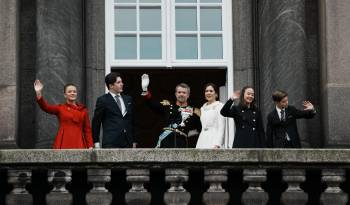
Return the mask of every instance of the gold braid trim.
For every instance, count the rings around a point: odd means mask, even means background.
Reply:
[[[194,108],[194,114],[196,114],[199,118],[201,115],[201,110],[197,108]]]
[[[164,106],[170,106],[170,102],[167,100],[162,100],[160,103]]]

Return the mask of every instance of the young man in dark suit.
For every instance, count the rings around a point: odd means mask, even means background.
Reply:
[[[292,106],[288,105],[288,95],[285,91],[277,90],[272,94],[272,98],[276,106],[274,110],[268,114],[267,121],[267,141],[268,147],[279,148],[301,148],[300,140],[297,128],[296,119],[305,118],[309,119],[315,116],[316,112],[312,103],[308,101],[304,101],[303,104],[304,110],[299,110]]]
[[[133,108],[132,99],[130,96],[122,94],[123,90],[123,82],[120,74],[115,72],[108,74],[105,78],[105,82],[109,92],[99,97],[96,102],[96,105],[92,122],[92,127],[93,137],[95,148],[100,148],[99,138],[101,123],[103,128],[102,148],[127,148],[136,147],[136,139],[134,129],[134,123]]]

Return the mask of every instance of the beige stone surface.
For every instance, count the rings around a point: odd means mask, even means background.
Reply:
[[[17,75],[17,68],[18,64],[17,60],[18,56],[18,31],[17,0],[1,0],[0,3],[0,69],[0,141],[0,147],[5,146],[9,147],[10,145],[15,143],[16,137],[17,119],[16,121],[17,103],[17,87],[16,83]]]
[[[205,149],[201,150],[197,149],[102,149],[80,150],[61,150],[39,149],[28,149],[24,150],[14,149],[12,150],[0,150],[0,164],[15,165],[23,165],[27,164],[38,165],[52,164],[68,166],[88,166],[92,167],[104,164],[108,166],[116,166],[141,167],[142,165],[154,167],[161,166],[170,168],[178,164],[195,166],[220,165],[247,167],[259,164],[265,167],[271,167],[306,166],[309,168],[313,166],[324,166],[326,163],[328,168],[335,164],[338,167],[345,166],[349,167],[350,163],[350,149]]]
[[[350,80],[349,82],[350,74],[350,43],[349,39],[350,33],[350,29],[349,25],[350,19],[350,12],[349,14],[350,6],[349,1],[345,0],[322,0],[323,8],[322,17],[323,25],[325,23],[323,40],[325,44],[325,52],[326,62],[325,62],[328,87],[340,86],[341,84],[345,84],[344,86],[350,87]]]
[[[16,103],[15,105],[16,99],[16,86],[1,86],[0,89],[0,97],[1,95],[0,102],[0,141],[10,141],[14,139],[15,139],[15,135],[16,131],[15,129],[16,121]]]
[[[321,74],[322,72],[321,80],[322,110],[321,114],[323,122],[323,131],[325,134],[325,147],[350,147],[350,110],[349,106],[350,102],[349,92],[350,88],[350,43],[349,39],[350,33],[350,27],[348,26],[350,21],[350,3],[346,0],[319,0],[320,26],[320,38]]]

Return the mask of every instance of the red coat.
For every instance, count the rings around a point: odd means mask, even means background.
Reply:
[[[42,97],[36,100],[43,111],[48,113],[56,115],[59,121],[59,129],[54,142],[53,149],[79,149],[93,147],[92,135],[88,113],[87,108],[83,105],[79,104],[76,106],[68,104],[50,105]]]

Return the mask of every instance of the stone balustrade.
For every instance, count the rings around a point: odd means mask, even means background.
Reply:
[[[83,150],[16,150],[0,150],[0,204],[85,204],[89,205],[96,204],[102,205],[113,204],[163,204],[170,205],[203,204],[209,205],[240,204],[307,204],[329,204],[344,205],[348,203],[348,185],[350,181],[347,177],[347,171],[350,167],[350,150],[344,149],[224,149],[207,150],[185,149],[105,149]]]

